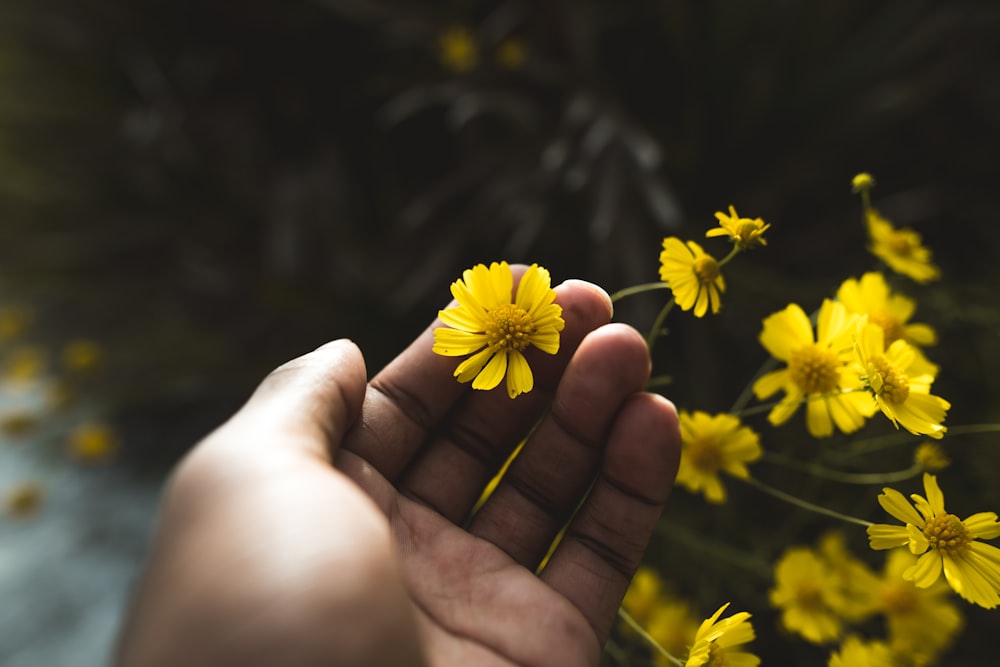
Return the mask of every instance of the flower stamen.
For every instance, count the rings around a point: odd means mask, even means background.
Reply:
[[[922,531],[927,539],[931,548],[952,557],[960,556],[969,550],[972,538],[966,525],[954,514],[947,513],[930,518]]]
[[[519,351],[524,349],[528,346],[531,336],[537,331],[532,319],[526,311],[514,304],[506,304],[488,312],[485,327],[485,332],[488,337],[488,345],[491,350],[496,351],[513,349]]]
[[[792,380],[805,394],[826,393],[832,392],[838,388],[840,361],[836,353],[813,344],[801,348],[792,353],[788,361],[788,369]]]

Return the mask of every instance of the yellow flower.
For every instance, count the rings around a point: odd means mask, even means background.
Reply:
[[[942,446],[937,442],[926,441],[917,446],[914,453],[914,461],[926,471],[935,472],[945,469],[951,464],[951,460]]]
[[[27,313],[20,308],[7,306],[9,307],[0,307],[0,342],[7,341],[18,337],[24,330],[27,326],[29,318]]]
[[[652,612],[658,603],[662,590],[662,580],[655,570],[647,566],[641,566],[635,573],[622,601],[622,606],[635,621],[641,625],[645,625]]]
[[[6,492],[3,499],[3,511],[8,517],[21,519],[29,517],[38,511],[44,499],[44,489],[39,483],[32,481],[25,481],[17,484]]]
[[[0,417],[0,435],[14,439],[21,439],[37,430],[41,423],[41,420],[38,414],[24,410],[20,410],[10,412]]]
[[[523,352],[529,345],[553,355],[559,350],[560,334],[565,324],[561,316],[562,308],[554,303],[555,291],[551,289],[549,271],[534,264],[524,273],[518,285],[516,296],[512,302],[513,278],[509,264],[493,262],[489,268],[481,264],[465,271],[462,278],[451,284],[451,291],[458,305],[439,311],[439,319],[448,326],[435,328],[433,351],[444,356],[471,356],[459,364],[454,373],[460,382],[471,382],[474,389],[490,390],[496,387],[505,376],[508,395],[512,398],[533,389],[533,375]]]
[[[683,601],[667,599],[654,607],[646,623],[645,630],[662,648],[675,657],[681,655],[694,643],[699,624],[699,620],[695,615],[690,605]],[[656,653],[657,664],[661,667],[672,667],[676,663],[669,662],[663,654]]]
[[[819,644],[834,640],[841,636],[843,624],[838,610],[843,608],[846,602],[842,588],[825,561],[810,549],[802,547],[794,547],[785,551],[775,566],[775,586],[769,593],[770,604],[782,610],[781,623],[787,631],[798,633],[808,641]]]
[[[807,399],[806,420],[808,431],[815,437],[832,436],[834,423],[843,433],[850,433],[860,428],[876,408],[870,397],[858,389],[862,387],[857,375],[850,372],[852,336],[856,330],[858,316],[849,314],[841,303],[825,299],[818,314],[815,338],[809,318],[796,303],[765,318],[759,341],[774,358],[787,362],[786,368],[765,374],[754,383],[753,390],[758,399],[767,398],[782,389],[786,396],[769,412],[768,421],[775,426],[783,424],[796,412],[801,402]]]
[[[916,558],[906,550],[898,549],[888,553],[883,578],[873,587],[877,610],[886,617],[888,629],[888,640],[895,653],[916,656],[931,660],[948,648],[963,625],[962,615],[952,602],[950,590],[941,580],[926,588],[918,588],[913,582],[903,579],[903,573],[915,564]]]
[[[866,172],[861,172],[853,177],[852,182],[852,191],[858,193],[868,191],[875,185],[875,181],[872,175]]]
[[[936,344],[937,338],[934,329],[926,324],[908,323],[916,308],[916,302],[905,296],[892,293],[883,275],[877,272],[870,272],[863,275],[860,280],[850,279],[844,281],[837,291],[836,298],[850,312],[868,316],[868,321],[881,327],[885,333],[885,341],[887,345],[899,339],[905,340],[913,345],[923,346]]]
[[[836,606],[834,610],[840,617],[849,622],[860,622],[872,614],[876,609],[876,601],[873,592],[878,582],[878,576],[862,561],[851,553],[847,546],[843,533],[836,531],[830,531],[822,536],[817,545],[817,552],[824,562],[839,591],[839,595],[834,600]]]
[[[894,271],[907,276],[921,284],[940,278],[940,269],[931,262],[932,252],[923,246],[919,233],[909,228],[897,229],[874,209],[866,209],[865,213],[870,241],[869,251],[884,262]]]
[[[725,413],[713,416],[699,411],[692,413],[682,411],[680,415],[680,425],[682,440],[682,453],[676,481],[693,493],[702,491],[709,502],[722,503],[727,497],[719,476],[720,471],[740,478],[746,478],[750,475],[745,464],[760,459],[762,452],[758,435],[750,428],[742,425],[737,417]]]
[[[71,457],[81,463],[90,464],[97,464],[106,462],[112,458],[119,448],[119,440],[113,429],[108,425],[97,422],[88,422],[76,427],[69,435],[68,451]]]
[[[758,657],[750,653],[740,650],[741,646],[751,641],[756,637],[753,628],[749,622],[750,614],[746,612],[740,612],[721,620],[718,619],[730,604],[726,602],[712,616],[700,623],[684,667],[756,667],[761,662]]]
[[[495,54],[495,58],[498,64],[503,68],[511,70],[518,69],[524,62],[527,56],[527,46],[522,40],[514,38],[509,38],[501,42],[496,49]]]
[[[693,309],[696,317],[703,317],[711,304],[712,314],[718,313],[720,306],[720,293],[725,290],[725,285],[719,264],[714,257],[704,252],[700,246],[693,241],[683,242],[675,237],[664,238],[662,251],[659,258],[661,264],[659,272],[661,279],[669,284],[678,305],[683,310]]]
[[[864,643],[857,636],[851,635],[844,640],[839,651],[831,654],[828,663],[828,667],[895,667],[892,653],[884,643],[876,641]]]
[[[871,548],[879,550],[908,546],[911,553],[921,557],[902,572],[903,579],[914,582],[918,587],[927,588],[939,580],[942,571],[950,587],[967,601],[986,608],[1000,606],[1000,548],[976,540],[1000,537],[1000,523],[995,512],[978,512],[963,520],[945,511],[943,494],[934,475],[924,472],[923,481],[926,496],[911,494],[912,505],[896,490],[885,487],[877,500],[884,510],[906,525],[902,526],[875,524],[867,528]]]
[[[69,343],[62,349],[62,362],[64,367],[72,373],[87,373],[99,367],[102,362],[104,354],[102,347],[96,342],[89,340],[77,340]]]
[[[5,361],[2,373],[3,380],[15,383],[26,383],[39,379],[45,370],[48,362],[48,356],[45,350],[37,346],[27,345],[13,349]]]
[[[471,70],[478,64],[478,47],[473,35],[469,29],[459,26],[449,28],[438,39],[439,56],[442,64],[456,73],[463,73]]]
[[[877,325],[865,324],[859,330],[855,344],[858,360],[856,371],[875,398],[878,407],[893,423],[897,428],[901,425],[911,433],[940,439],[947,430],[942,423],[950,406],[949,401],[929,393],[937,371],[934,366],[917,355],[916,349],[900,338],[886,348],[883,329]]]
[[[771,226],[759,218],[751,219],[738,216],[734,207],[729,205],[729,215],[722,212],[716,212],[715,214],[720,226],[706,231],[706,237],[727,236],[742,250],[748,249],[756,245],[766,246],[766,239],[763,238],[763,233]]]

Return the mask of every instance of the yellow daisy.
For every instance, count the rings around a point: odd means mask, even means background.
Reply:
[[[857,356],[856,372],[874,396],[878,407],[893,423],[897,428],[901,425],[911,433],[940,439],[947,429],[942,423],[950,406],[950,402],[929,392],[935,377],[936,368],[917,354],[916,349],[900,338],[886,348],[883,328],[872,324],[864,324],[858,331],[855,345]]]
[[[923,470],[930,472],[936,472],[947,468],[951,463],[951,459],[940,443],[928,441],[925,441],[916,447],[914,454],[914,460],[916,464],[920,465]]]
[[[68,452],[73,459],[84,464],[99,464],[107,462],[114,457],[120,445],[119,437],[109,425],[98,422],[87,422],[76,427],[69,435]]]
[[[725,289],[725,285],[718,261],[706,252],[694,241],[683,242],[675,237],[668,237],[663,240],[663,249],[660,255],[660,278],[669,284],[677,304],[683,310],[690,310],[694,307],[694,316],[703,317],[711,304],[712,314],[718,313],[721,305],[720,295]]]
[[[846,307],[849,312],[867,316],[869,322],[880,325],[885,333],[885,341],[887,345],[897,340],[902,339],[916,346],[934,345],[937,340],[935,330],[927,324],[908,323],[916,308],[915,301],[903,295],[892,293],[883,275],[878,272],[868,272],[859,279],[846,279],[837,290],[836,299]]]
[[[438,42],[439,56],[442,64],[456,73],[465,73],[475,68],[478,62],[478,46],[472,33],[467,27],[456,26],[450,28],[440,35]]]
[[[786,368],[764,374],[754,383],[753,390],[758,399],[765,399],[784,389],[785,397],[769,412],[768,421],[777,427],[790,419],[805,399],[807,430],[815,437],[832,436],[834,423],[843,433],[850,433],[860,428],[876,409],[869,395],[857,390],[863,387],[855,371],[852,375],[852,336],[856,330],[858,316],[848,313],[841,303],[825,299],[818,314],[815,337],[809,318],[797,304],[791,304],[784,309],[765,318],[759,341],[774,358],[786,362]]]
[[[873,588],[877,610],[886,618],[889,644],[897,654],[921,656],[930,660],[949,647],[963,625],[963,617],[952,601],[951,591],[943,582],[939,581],[927,588],[919,588],[913,582],[903,579],[903,573],[915,564],[916,558],[906,550],[896,549],[888,554],[884,570],[884,575]]]
[[[866,172],[861,172],[854,176],[852,180],[852,191],[856,193],[867,192],[875,185],[875,181],[872,175]]]
[[[834,601],[836,605],[835,612],[847,622],[855,623],[863,620],[873,613],[877,606],[873,591],[878,582],[878,576],[869,566],[850,551],[843,533],[836,531],[830,531],[821,536],[817,544],[816,552],[823,560],[839,591]]]
[[[646,631],[660,646],[673,656],[683,655],[686,650],[694,643],[699,624],[699,618],[695,616],[691,606],[686,601],[669,599],[664,600],[653,609],[646,623]],[[656,664],[660,667],[672,667],[676,665],[661,654],[657,652],[656,657]]]
[[[781,610],[781,623],[786,630],[799,634],[808,641],[819,644],[839,639],[843,630],[843,623],[838,610],[844,608],[846,601],[841,586],[823,558],[806,547],[794,547],[787,550],[776,563],[774,573],[775,585],[769,593],[770,604]]]
[[[756,245],[766,246],[766,240],[763,235],[770,225],[763,222],[761,218],[754,219],[739,217],[734,207],[729,205],[729,214],[716,211],[715,216],[721,226],[706,231],[706,237],[728,236],[741,250],[748,249]]]
[[[637,569],[622,601],[622,606],[635,621],[641,625],[645,625],[649,617],[659,602],[663,587],[663,583],[659,575],[653,568],[643,565]]]
[[[104,357],[104,351],[101,345],[94,341],[81,339],[66,344],[62,351],[61,360],[65,369],[73,373],[87,373],[93,371],[102,364]]]
[[[873,208],[868,208],[865,212],[870,243],[869,251],[888,265],[893,271],[905,275],[922,284],[940,278],[940,270],[932,261],[932,252],[923,245],[920,234],[909,228],[897,229]]]
[[[462,278],[451,284],[451,291],[458,305],[439,311],[439,317],[446,326],[435,328],[433,351],[444,356],[472,355],[459,364],[454,373],[460,382],[471,382],[474,389],[491,390],[506,376],[507,394],[512,398],[533,389],[533,375],[523,352],[529,345],[554,355],[559,349],[561,331],[565,324],[560,306],[554,303],[555,291],[551,288],[549,271],[534,264],[522,276],[513,301],[513,276],[508,263],[494,263],[488,267],[481,264],[465,271]]]
[[[943,494],[934,475],[924,472],[923,481],[926,496],[911,494],[912,504],[898,491],[885,487],[877,500],[884,510],[906,525],[902,526],[875,524],[867,528],[871,548],[879,550],[908,546],[911,553],[921,558],[902,572],[903,579],[914,582],[918,587],[927,588],[938,581],[943,571],[946,580],[953,590],[968,601],[986,608],[1000,606],[1000,548],[976,540],[1000,537],[1000,522],[995,512],[978,512],[963,520],[945,511]]]
[[[727,497],[719,475],[721,471],[740,478],[746,478],[750,476],[745,464],[759,459],[762,455],[759,437],[751,428],[742,425],[737,417],[725,413],[712,416],[704,412],[697,411],[693,413],[682,411],[679,416],[682,441],[682,452],[676,482],[694,493],[703,492],[707,500],[714,503],[723,503]]]
[[[17,484],[5,492],[2,503],[3,513],[11,518],[24,519],[30,517],[38,511],[44,500],[44,488],[36,481],[25,481]]]
[[[852,635],[844,640],[839,650],[831,655],[828,662],[828,667],[894,667],[895,664],[891,650],[882,642],[877,641],[869,642],[864,642],[856,636]]]
[[[502,41],[497,47],[494,54],[496,62],[502,67],[509,70],[515,70],[522,66],[526,59],[528,54],[528,47],[524,41],[516,38],[510,38]]]
[[[755,639],[754,627],[749,623],[750,613],[740,612],[721,620],[718,619],[730,604],[726,602],[712,616],[702,622],[697,631],[684,667],[755,667],[760,664],[760,659],[753,654],[740,650],[741,646]]]

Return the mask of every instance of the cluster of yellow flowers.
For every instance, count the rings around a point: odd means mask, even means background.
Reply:
[[[1000,606],[1000,549],[982,541],[1000,537],[1000,522],[995,512],[980,512],[963,519],[947,512],[934,473],[950,463],[938,442],[948,430],[944,421],[951,404],[931,391],[939,369],[923,352],[938,339],[932,326],[912,321],[917,302],[891,288],[882,269],[847,279],[810,314],[796,302],[763,318],[758,341],[772,359],[749,385],[744,399],[774,400],[748,408],[740,402],[731,411],[718,414],[680,409],[682,452],[676,483],[716,505],[727,501],[723,473],[798,507],[866,527],[872,550],[891,550],[881,574],[850,553],[842,536],[830,533],[815,548],[792,546],[777,561],[768,603],[780,611],[784,629],[818,645],[841,644],[829,657],[829,665],[931,665],[952,644],[964,621],[950,594],[989,610]],[[441,355],[468,356],[455,370],[456,377],[478,389],[493,389],[505,378],[510,398],[532,390],[532,374],[522,351],[529,346],[556,354],[564,323],[547,270],[532,264],[514,292],[510,268],[505,262],[471,268],[451,288],[457,304],[438,313],[444,326],[435,329],[434,350]],[[912,494],[912,504],[897,490],[885,487],[877,503],[903,525],[887,525],[845,515],[776,489],[752,477],[748,465],[764,460],[781,463],[782,456],[765,451],[759,433],[742,421],[747,415],[765,411],[772,427],[786,424],[803,404],[808,434],[818,438],[857,433],[879,411],[898,429],[933,439],[916,447],[912,467],[892,473],[853,473],[797,461],[799,469],[835,480],[866,484],[902,481],[924,473],[924,496]],[[757,665],[760,659],[742,649],[755,636],[746,611],[719,620],[728,603],[699,625],[690,604],[667,594],[656,572],[646,567],[638,572],[620,613],[629,630],[649,641],[662,665]],[[651,348],[663,331],[663,322],[674,305],[699,317],[720,312],[726,285],[721,269],[739,253],[767,244],[763,234],[771,227],[760,218],[741,217],[731,205],[705,237],[727,237],[733,247],[720,261],[694,241],[671,237],[664,239],[660,259],[660,282],[629,287],[612,296],[612,300],[656,289],[670,289],[672,296],[657,316],[646,340]],[[870,252],[889,269],[923,284],[941,275],[916,231],[896,228],[871,205],[872,176],[859,173],[852,185],[861,196]],[[860,625],[877,614],[885,620],[885,640],[863,639]]]
[[[86,339],[74,340],[64,344],[55,355],[45,347],[25,340],[32,318],[27,310],[19,306],[0,307],[0,443],[6,446],[17,446],[29,441],[33,443],[55,439],[61,442],[67,457],[80,464],[92,465],[106,463],[113,457],[119,446],[119,437],[115,430],[103,421],[80,415],[74,408],[77,399],[88,383],[96,377],[104,361],[104,350],[98,343]],[[37,512],[44,502],[45,484],[38,478],[19,480],[2,491],[2,512],[11,518],[26,518]],[[41,470],[38,477],[43,477],[52,471]]]

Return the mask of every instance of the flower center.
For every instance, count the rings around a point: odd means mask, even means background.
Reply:
[[[913,253],[914,247],[908,235],[898,231],[893,231],[886,239],[886,245],[896,254],[902,257],[908,257]]]
[[[748,221],[742,223],[738,229],[737,236],[739,242],[745,246],[755,241],[761,234],[761,226],[755,221]]]
[[[885,401],[897,405],[904,403],[909,395],[909,385],[907,376],[894,367],[883,357],[879,356],[870,360],[867,365],[868,379],[869,385],[873,391]]]
[[[931,548],[941,551],[950,556],[959,556],[969,549],[972,539],[967,527],[956,515],[948,513],[936,516],[928,520],[922,532],[930,544]]]
[[[714,439],[706,438],[695,438],[687,444],[687,452],[694,467],[700,471],[711,474],[717,473],[722,468],[723,462],[722,449]]]
[[[485,332],[488,337],[488,346],[492,351],[522,350],[529,344],[531,335],[535,332],[535,327],[531,317],[526,311],[514,304],[506,304],[488,312],[485,327]]]
[[[807,611],[817,611],[824,610],[826,606],[820,589],[810,581],[800,581],[795,589],[795,599],[798,606]]]
[[[702,256],[694,261],[693,266],[693,271],[701,284],[706,285],[714,283],[720,274],[719,266],[715,259],[709,256]]]
[[[876,324],[882,328],[884,333],[884,343],[887,348],[892,342],[905,338],[905,331],[903,325],[898,319],[891,315],[886,313],[870,313],[868,317],[869,322]]]
[[[838,387],[840,361],[837,355],[829,350],[823,349],[814,344],[796,350],[791,356],[788,362],[788,367],[792,381],[806,394],[826,393],[831,392]]]
[[[908,582],[899,581],[884,586],[879,593],[880,610],[887,616],[908,616],[917,610],[919,600],[915,586]]]
[[[709,650],[709,656],[707,662],[705,663],[705,667],[728,667],[730,663],[729,662],[724,649],[720,647],[714,642],[711,642]]]

